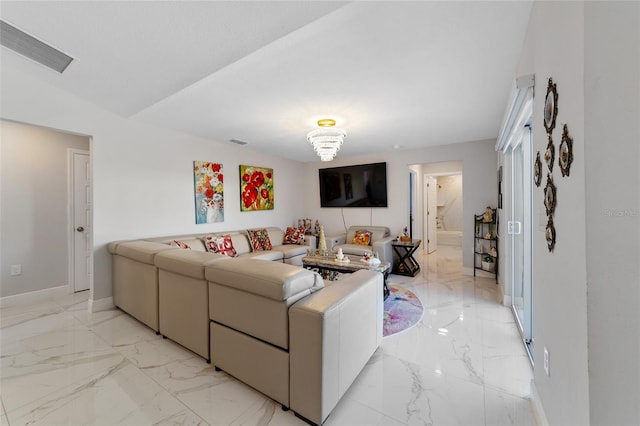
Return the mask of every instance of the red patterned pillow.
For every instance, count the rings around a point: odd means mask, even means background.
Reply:
[[[269,235],[267,230],[263,228],[264,229],[259,229],[247,230],[248,235],[252,249],[252,251],[259,251],[272,250],[272,245],[270,241]]]
[[[170,245],[173,246],[178,247],[182,249],[189,249],[190,251],[191,247],[189,245],[181,241],[177,240],[173,240]]]
[[[283,240],[283,244],[291,244],[300,245],[304,244],[305,231],[304,227],[287,227],[284,236]]]
[[[211,252],[225,255],[231,257],[236,257],[237,253],[235,249],[230,235],[226,235],[222,236],[208,236],[204,238],[205,247],[208,252]]]
[[[371,231],[361,230],[356,231],[356,232],[352,242],[353,244],[362,245],[370,245],[371,237],[372,233],[370,232]]]

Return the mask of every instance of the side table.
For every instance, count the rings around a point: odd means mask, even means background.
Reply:
[[[420,266],[413,256],[415,252],[419,247],[421,243],[421,240],[413,240],[409,241],[392,241],[392,247],[394,251],[399,257],[399,261],[394,266],[393,274],[396,274],[414,277],[420,270]]]

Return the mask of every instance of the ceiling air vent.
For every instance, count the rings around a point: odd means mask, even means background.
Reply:
[[[60,73],[64,72],[65,70],[73,60],[73,58],[45,43],[0,19],[0,44],[24,56],[50,68]]]
[[[230,139],[230,142],[240,145],[245,145],[249,143],[238,139]]]

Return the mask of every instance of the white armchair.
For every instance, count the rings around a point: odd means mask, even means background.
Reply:
[[[333,252],[337,252],[341,248],[344,254],[358,255],[361,256],[366,252],[378,253],[380,260],[384,262],[388,262],[393,264],[393,255],[391,243],[395,238],[390,235],[390,231],[388,227],[378,226],[364,226],[352,226],[343,234],[327,238],[327,245]],[[357,244],[354,241],[357,231],[367,231],[371,233],[369,245]]]

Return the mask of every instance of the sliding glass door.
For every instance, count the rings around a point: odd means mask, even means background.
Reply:
[[[511,273],[512,295],[512,308],[523,339],[529,352],[530,357],[533,357],[532,322],[531,260],[531,224],[532,220],[531,205],[531,133],[529,127],[524,127],[517,142],[512,147],[511,156],[511,194],[510,219],[507,224],[507,230],[511,240]]]

